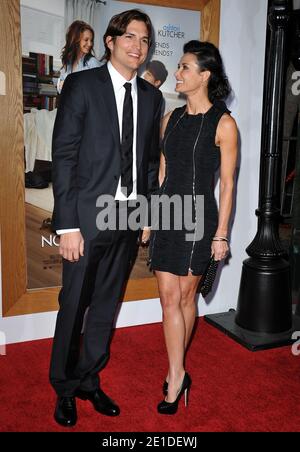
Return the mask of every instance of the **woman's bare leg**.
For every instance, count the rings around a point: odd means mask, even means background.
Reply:
[[[180,276],[179,280],[181,295],[181,299],[180,303],[182,312],[184,317],[185,325],[185,351],[190,340],[194,325],[196,316],[196,303],[195,299],[196,295],[196,291],[201,278],[201,276],[193,276],[190,272],[187,276]]]
[[[156,275],[158,282],[159,291],[163,314],[163,327],[169,363],[168,386],[168,395],[166,399],[169,402],[173,402],[177,396],[177,392],[181,385],[185,373],[184,366],[185,338],[186,333],[185,328],[185,322],[180,303],[181,301],[181,292],[179,278],[180,277],[167,272],[156,271]]]

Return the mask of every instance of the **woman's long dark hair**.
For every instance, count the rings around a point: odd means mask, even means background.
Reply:
[[[208,83],[208,95],[209,99],[212,103],[216,100],[223,100],[231,93],[231,87],[225,72],[223,62],[219,51],[217,47],[211,43],[207,42],[203,42],[196,40],[192,40],[185,44],[183,49],[184,53],[193,53],[197,58],[197,62],[201,71],[209,70],[211,74]]]
[[[102,56],[101,61],[105,60],[108,61],[110,60],[111,52],[109,48],[106,43],[106,38],[110,35],[114,41],[117,36],[122,36],[126,31],[128,25],[134,20],[144,22],[147,28],[149,40],[149,48],[151,47],[153,30],[152,24],[149,16],[145,13],[137,9],[131,9],[123,12],[112,17],[109,23],[106,31],[103,37],[103,40],[105,48],[105,54]]]
[[[66,44],[62,50],[61,57],[63,67],[66,69],[68,64],[71,64],[73,67],[74,62],[77,60],[78,52],[80,48],[80,44],[81,36],[84,31],[90,31],[92,34],[92,40],[94,44],[94,31],[90,25],[82,21],[76,20],[69,27],[66,34]],[[94,55],[94,51],[93,46],[89,53],[84,56],[84,65],[86,65],[87,61]]]

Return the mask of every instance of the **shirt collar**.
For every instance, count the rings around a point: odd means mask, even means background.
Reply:
[[[115,92],[118,92],[123,87],[126,82],[128,82],[132,84],[132,88],[136,93],[137,91],[137,74],[130,80],[129,81],[124,78],[115,68],[110,61],[108,61],[107,66],[112,82],[113,86]]]

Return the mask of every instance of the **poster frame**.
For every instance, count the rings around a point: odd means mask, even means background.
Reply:
[[[1,136],[0,153],[1,192],[0,201],[0,235],[2,279],[2,316],[6,317],[53,311],[58,309],[57,297],[60,287],[27,290],[26,238],[25,219],[24,149],[22,74],[20,0],[3,0],[6,4],[0,17],[0,69],[5,75],[7,82],[5,94],[0,96],[0,132]],[[201,11],[200,39],[219,44],[220,11],[220,0],[139,0],[139,4],[144,4]],[[136,280],[129,280],[124,296],[123,301],[130,301],[159,297],[155,278]],[[10,59],[4,56],[10,54]],[[125,0],[130,2],[134,0]]]

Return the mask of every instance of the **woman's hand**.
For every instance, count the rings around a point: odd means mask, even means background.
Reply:
[[[229,249],[228,243],[225,241],[212,241],[211,250],[212,255],[213,255],[215,260],[218,261],[223,259],[227,256]]]
[[[151,231],[151,228],[147,227],[146,226],[143,230],[141,240],[141,244],[142,246],[146,246],[149,243]]]

